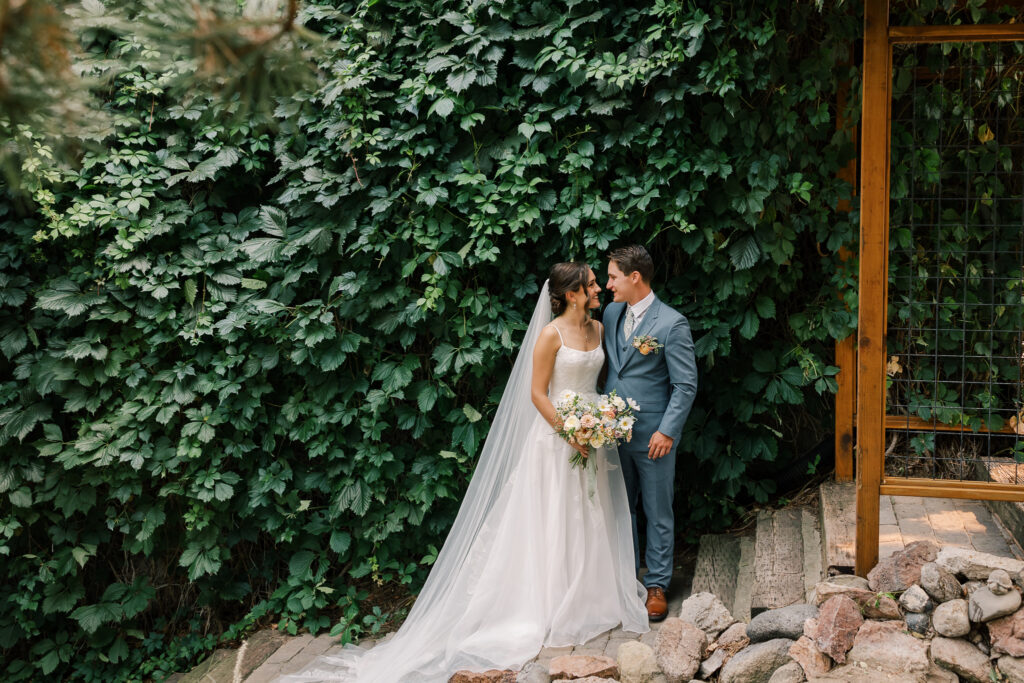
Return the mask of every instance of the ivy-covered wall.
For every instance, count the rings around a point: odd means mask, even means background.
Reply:
[[[145,70],[148,46],[135,39],[86,36],[96,55],[128,65],[103,95],[120,122],[115,137],[84,147],[79,164],[56,166],[42,149],[25,163],[21,180],[33,200],[0,202],[0,646],[4,678],[138,679],[178,668],[225,629],[230,635],[268,614],[286,628],[335,629],[350,638],[382,615],[361,619],[366,586],[419,583],[453,518],[548,265],[583,258],[602,273],[608,248],[635,241],[648,245],[657,263],[655,290],[690,319],[700,363],[700,392],[682,440],[677,499],[678,528],[692,534],[729,524],[737,498],[769,499],[772,482],[747,472],[753,463],[792,461],[797,442],[829,423],[832,341],[853,329],[854,291],[835,254],[854,240],[855,217],[833,208],[852,191],[835,173],[854,153],[847,134],[837,133],[836,88],[855,75],[849,64],[861,21],[856,7],[808,2],[461,2],[416,0],[384,3],[320,2],[305,11],[309,25],[335,41],[320,66],[321,88],[279,100],[273,119],[233,117],[211,96],[169,97],[165,77]]]

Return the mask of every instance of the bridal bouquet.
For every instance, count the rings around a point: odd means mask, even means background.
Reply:
[[[565,391],[554,406],[562,425],[557,433],[571,443],[588,447],[599,448],[609,443],[617,443],[631,440],[633,425],[636,419],[635,412],[640,409],[633,399],[624,400],[613,391],[609,394],[600,396],[596,402],[585,401],[577,392]],[[569,459],[572,465],[583,468],[588,464],[589,458],[575,450]]]

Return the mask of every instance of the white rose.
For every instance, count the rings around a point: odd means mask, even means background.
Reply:
[[[571,415],[564,420],[563,426],[565,430],[569,431],[577,429],[580,427],[580,421],[575,415]]]

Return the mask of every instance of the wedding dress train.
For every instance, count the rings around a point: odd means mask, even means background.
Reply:
[[[486,449],[474,477],[493,477],[495,482],[472,482],[459,516],[424,588],[405,623],[393,638],[369,650],[349,646],[338,655],[319,657],[299,674],[286,677],[281,681],[343,681],[383,683],[444,682],[457,670],[519,669],[543,647],[581,644],[618,625],[637,634],[648,631],[645,590],[635,577],[633,543],[628,503],[615,448],[603,448],[591,453],[597,469],[589,472],[570,466],[571,447],[557,435],[531,404],[504,415],[500,406],[487,445],[507,451],[507,463],[485,472]],[[569,389],[594,399],[596,382],[605,355],[601,347],[587,352],[562,345],[557,353],[548,395],[554,398]],[[551,315],[543,316],[546,287],[503,400],[529,401],[517,383],[529,366],[533,340]],[[495,437],[515,441],[490,444]]]

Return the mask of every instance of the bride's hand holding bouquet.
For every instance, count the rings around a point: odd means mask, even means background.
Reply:
[[[571,465],[583,468],[589,463],[589,449],[630,440],[636,412],[639,408],[632,399],[625,400],[614,393],[600,396],[597,402],[584,401],[578,393],[566,390],[555,405],[557,416],[556,428],[559,434],[577,451],[570,456]]]

